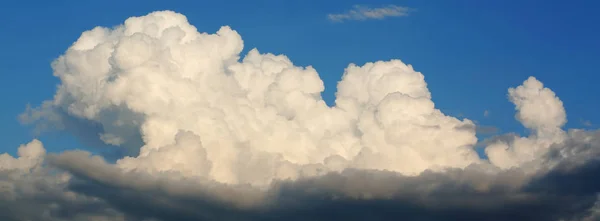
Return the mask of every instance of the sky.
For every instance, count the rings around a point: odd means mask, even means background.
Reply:
[[[526,182],[507,185],[522,191],[553,189],[557,193],[571,193],[561,188],[569,185],[551,179],[562,176],[579,176],[585,172],[558,173],[558,167],[571,164],[577,159],[597,150],[580,149],[587,144],[598,145],[600,90],[595,86],[598,79],[594,65],[600,56],[600,32],[595,28],[600,20],[598,1],[422,1],[414,0],[392,1],[146,1],[14,1],[0,6],[0,63],[1,137],[0,152],[34,161],[21,162],[19,158],[0,158],[0,167],[35,168],[38,157],[80,179],[112,184],[104,186],[82,185],[79,190],[87,196],[130,188],[143,192],[124,172],[145,171],[152,180],[174,170],[184,177],[198,176],[211,182],[234,184],[248,182],[260,189],[277,178],[291,178],[293,182],[281,185],[294,193],[313,199],[297,192],[316,184],[304,184],[302,179],[316,179],[316,183],[334,182],[310,166],[322,163],[330,172],[340,169],[389,170],[404,176],[372,184],[386,190],[381,194],[405,194],[400,190],[385,188],[388,183],[418,184],[430,176],[442,177],[439,182],[453,183],[457,176],[476,174],[468,166],[482,164],[501,175],[511,168],[522,169]],[[176,18],[181,13],[187,20],[174,22],[180,27],[195,26],[200,33],[219,33],[219,40],[207,37],[204,43],[196,45],[198,54],[170,45],[165,48],[188,54],[176,62],[178,78],[166,78],[165,69],[153,69],[135,59],[150,59],[162,68],[171,68],[166,60],[144,58],[145,54],[157,53],[152,43],[170,40],[153,36],[104,60],[101,49],[94,53],[84,46],[93,42],[119,42],[110,51],[128,43],[128,36],[116,30],[129,18],[143,16],[156,11],[174,12],[159,15]],[[295,72],[277,72],[281,76],[260,78],[252,71],[256,61],[262,61],[261,74],[289,64],[276,58],[255,54],[254,47],[260,52],[286,56]],[[101,202],[133,219],[147,217],[139,214],[144,208],[127,209],[114,204],[115,198],[99,198]],[[107,80],[101,94],[91,93],[89,83],[96,75],[112,74],[119,80]],[[246,167],[256,171],[274,167],[273,177],[259,174],[242,175],[243,156],[248,158]],[[115,28],[110,35],[86,36],[81,33],[99,27]],[[82,162],[88,152],[104,157],[109,163],[97,161]],[[179,193],[168,192],[164,197],[179,209]],[[553,149],[574,151],[574,155],[550,158]],[[236,81],[205,73],[219,73],[224,66]],[[459,175],[437,171],[438,166],[460,168]],[[27,106],[42,107],[43,101],[55,102],[50,107],[27,113]],[[37,122],[36,116],[62,116],[58,121]],[[163,27],[150,16],[141,27]],[[326,194],[340,195],[325,185],[317,184]],[[342,195],[365,191],[359,187],[349,187]],[[194,81],[193,94],[183,80],[187,76]],[[291,216],[285,208],[274,208],[281,217]],[[148,217],[168,220],[169,211]],[[267,88],[261,88],[260,80],[278,82]],[[349,180],[359,179],[361,171],[344,176]],[[232,202],[241,204],[262,205],[262,198],[251,202]],[[233,147],[241,144],[250,146],[247,153]],[[50,130],[39,133],[35,129],[41,125],[50,126]],[[231,199],[220,195],[214,201],[230,203]],[[99,171],[119,177],[113,180],[99,175]],[[91,61],[110,64],[112,69],[104,73],[104,66]],[[150,33],[149,29],[139,30],[130,26],[127,31]],[[521,179],[521,175],[510,174],[510,183]],[[254,197],[259,190],[240,188]],[[195,31],[182,28],[186,36],[197,35]],[[67,125],[65,130],[56,130],[56,122]],[[568,133],[569,128],[580,128],[585,132]],[[289,151],[278,149],[282,143],[291,146]],[[223,128],[234,130],[233,135],[224,135]],[[326,209],[335,209],[338,204],[323,204]],[[107,155],[105,149],[125,151]],[[433,169],[436,174],[422,175],[426,169]],[[145,68],[140,76],[132,67]],[[315,95],[320,95],[327,106],[321,105]],[[268,59],[276,59],[276,66],[269,66]],[[263,122],[280,122],[270,128]],[[207,189],[187,189],[197,194]],[[412,152],[414,147],[422,147],[425,151]],[[589,189],[587,197],[600,192]],[[264,219],[263,215],[239,213]],[[58,154],[46,159],[45,152]],[[128,200],[139,200],[137,192]],[[364,203],[351,201],[349,207]],[[313,216],[319,217],[320,212],[315,208]],[[370,175],[388,176],[375,171]],[[86,152],[69,152],[77,148]]]

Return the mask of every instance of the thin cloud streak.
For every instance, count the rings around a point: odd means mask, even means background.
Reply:
[[[343,13],[335,14],[328,14],[327,17],[330,21],[337,22],[343,22],[346,20],[359,20],[359,21],[376,19],[374,20],[381,20],[387,17],[399,17],[408,16],[413,9],[407,7],[392,5],[376,8],[372,8],[360,5],[354,5],[352,10],[347,11]]]

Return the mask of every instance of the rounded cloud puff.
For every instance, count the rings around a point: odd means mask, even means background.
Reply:
[[[26,144],[20,146],[17,153],[19,157],[18,158],[14,158],[6,153],[0,155],[0,171],[5,170],[24,170],[26,171],[34,168],[42,163],[46,154],[46,151],[42,144],[39,140],[35,139],[30,142]]]

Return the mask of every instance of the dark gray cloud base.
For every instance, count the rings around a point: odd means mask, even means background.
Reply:
[[[600,144],[599,131],[574,131],[575,135],[594,138],[584,142],[580,139],[571,139],[554,150],[573,153],[570,157],[557,160],[552,152],[546,157],[553,162],[559,162],[554,169],[540,172],[533,176],[528,176],[518,169],[491,174],[475,166],[464,169],[453,169],[442,173],[426,171],[418,176],[404,176],[393,172],[358,170],[349,169],[340,173],[331,173],[323,176],[292,181],[282,181],[274,183],[267,192],[246,186],[232,186],[206,181],[187,181],[168,174],[158,177],[136,172],[125,173],[97,157],[81,151],[50,155],[47,160],[50,165],[72,173],[75,177],[60,190],[55,186],[43,188],[49,180],[41,179],[34,185],[48,190],[31,197],[23,197],[14,201],[4,199],[2,203],[14,207],[1,207],[12,212],[2,213],[9,220],[23,220],[23,214],[41,214],[27,218],[35,220],[72,220],[76,214],[87,214],[109,217],[119,214],[125,220],[348,220],[386,220],[395,219],[418,220],[583,220],[594,215],[592,210],[595,204],[600,187],[598,179],[590,179],[600,172],[598,148]],[[61,196],[65,191],[75,192],[79,198],[88,200],[64,200]],[[61,205],[47,214],[49,202]],[[23,180],[31,185],[33,181]]]

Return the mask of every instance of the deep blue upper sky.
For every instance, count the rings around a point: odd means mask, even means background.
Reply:
[[[569,121],[566,127],[595,128],[599,122],[600,89],[595,86],[599,79],[597,65],[600,58],[599,1],[487,1],[475,0],[445,1],[401,0],[395,1],[318,1],[314,0],[266,1],[101,1],[5,1],[0,8],[0,95],[1,104],[0,115],[1,152],[14,153],[18,145],[34,138],[31,129],[18,124],[17,117],[29,102],[35,106],[44,100],[52,98],[58,80],[52,76],[50,63],[70,46],[82,32],[97,26],[115,26],[132,16],[141,16],[153,11],[167,9],[182,13],[201,31],[213,33],[221,26],[228,25],[241,34],[245,42],[245,51],[255,47],[261,51],[287,55],[297,65],[312,65],[317,69],[327,88],[323,96],[330,103],[334,98],[335,86],[348,63],[363,64],[370,61],[400,59],[425,75],[437,107],[447,114],[464,117],[500,128],[502,132],[524,132],[514,117],[514,107],[507,99],[507,88],[519,85],[529,76],[535,76],[558,94],[564,103]],[[333,23],[326,19],[327,13],[342,13],[356,4],[376,7],[391,4],[417,9],[410,16],[376,20]],[[67,135],[52,134],[40,137],[51,151],[82,147]],[[482,115],[486,109],[491,113],[487,118]],[[593,126],[585,126],[583,121],[590,121]]]

